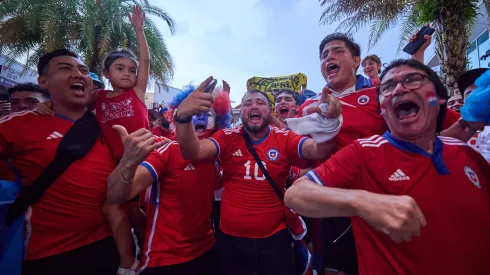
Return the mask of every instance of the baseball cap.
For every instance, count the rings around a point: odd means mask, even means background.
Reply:
[[[105,85],[99,78],[98,75],[92,72],[89,73],[89,74],[94,83],[99,87],[101,87],[102,89],[106,86]]]
[[[467,87],[471,85],[484,73],[489,69],[487,68],[478,68],[476,69],[468,70],[460,75],[457,80],[458,87],[461,93],[462,94],[463,94]]]

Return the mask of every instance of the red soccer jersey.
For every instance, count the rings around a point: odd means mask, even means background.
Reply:
[[[355,140],[361,138],[368,137],[374,134],[383,134],[386,130],[385,122],[380,114],[379,104],[377,102],[377,91],[375,87],[357,91],[352,93],[342,94],[337,98],[342,102],[343,111],[342,109],[343,123],[342,127],[337,137],[336,151],[350,144]],[[319,97],[316,97],[306,101],[300,108],[298,114],[302,116],[309,106],[317,105]]]
[[[170,139],[172,138],[172,134],[171,131],[160,126],[157,126],[152,129],[152,133],[157,136],[162,137],[168,138]]]
[[[112,126],[117,125],[124,126],[129,134],[139,129],[144,128],[149,129],[149,124],[147,107],[145,105],[137,96],[133,89],[130,89],[114,97],[107,97],[107,94],[112,92],[107,90],[100,90],[96,102],[96,117],[101,129],[102,133],[106,140],[110,141],[109,144],[111,150],[116,160],[119,161],[123,154],[124,148],[120,136],[116,130],[112,129]]]
[[[399,140],[387,133],[383,136],[376,136],[356,141],[336,154],[322,165],[306,175],[312,180],[330,187],[367,190],[374,193],[410,196],[416,201],[427,221],[427,225],[421,229],[421,235],[408,242],[396,244],[385,234],[376,230],[359,217],[352,217],[353,230],[356,242],[359,265],[359,274],[442,274],[470,274],[481,275],[490,274],[490,197],[490,167],[480,155],[461,141],[446,137],[436,138],[433,155],[429,154],[411,143]]]
[[[143,267],[152,267],[172,265],[186,262],[196,258],[211,249],[215,242],[211,224],[212,203],[215,189],[218,181],[218,172],[217,167],[213,161],[187,161],[182,158],[178,144],[173,141],[152,152],[142,166],[148,169],[155,182],[152,187],[151,197],[147,207],[148,220],[144,246]]]
[[[253,238],[264,238],[272,235],[282,229],[286,228],[284,217],[284,206],[264,176],[247,148],[242,133],[243,129],[241,126],[236,128],[219,130],[209,139],[215,143],[223,170],[223,176],[224,188],[222,196],[221,217],[221,230],[225,233],[233,236]],[[280,189],[285,189],[285,185],[289,175],[289,171],[295,160],[302,159],[302,145],[307,138],[296,135],[292,132],[269,126],[269,131],[266,137],[254,143],[255,150],[269,173]]]
[[[26,243],[28,243],[26,259],[31,260],[42,258],[68,251],[84,246],[109,236],[110,231],[102,212],[102,206],[106,200],[107,178],[115,167],[109,148],[100,138],[95,144],[90,152],[82,159],[74,162],[51,186],[42,197],[26,214]],[[57,116],[39,116],[30,111],[13,114],[0,119],[0,158],[5,159],[10,159],[12,165],[20,171],[23,185],[29,185],[36,179],[53,159],[58,145],[62,138],[73,125],[73,121]]]
[[[446,116],[443,125],[443,129],[446,129],[450,127],[454,124],[459,120],[461,116],[460,113],[459,113],[448,108],[447,107]]]
[[[371,136],[376,134],[381,135],[388,129],[383,118],[380,113],[380,108],[377,99],[377,88],[373,87],[345,94],[338,95],[337,98],[341,101],[343,109],[342,111],[343,121],[342,127],[337,137],[337,142],[336,151],[337,151],[352,143],[354,140]],[[446,117],[442,129],[446,129],[453,125],[459,118],[459,114],[447,108]],[[303,116],[309,106],[316,106],[320,96],[317,96],[306,101],[300,108],[298,112],[298,116]]]

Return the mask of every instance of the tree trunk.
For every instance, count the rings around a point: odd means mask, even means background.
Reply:
[[[100,65],[101,60],[100,53],[100,45],[101,27],[102,26],[98,25],[94,27],[95,29],[95,36],[94,43],[92,47],[93,51],[90,64],[89,67],[90,71],[96,73],[101,79],[102,75],[102,68]]]
[[[100,24],[96,24],[98,25],[94,26],[95,30],[94,32],[95,36],[94,43],[92,46],[93,52],[91,60],[89,67],[90,71],[93,72],[99,76],[99,79],[102,79],[102,73],[103,69],[100,63],[101,62],[102,62],[100,54],[100,44],[102,27]],[[103,14],[102,6],[100,0],[96,0],[95,2],[97,7],[99,8],[99,12],[100,16],[99,18],[103,18]]]
[[[451,1],[454,3],[450,8],[442,9],[435,22],[435,42],[436,54],[439,60],[442,80],[448,89],[449,96],[452,96],[457,88],[456,80],[459,75],[466,71],[467,65],[467,59],[468,35],[467,24],[461,20],[461,2],[457,1]]]

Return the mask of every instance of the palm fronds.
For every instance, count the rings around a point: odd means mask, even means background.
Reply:
[[[94,5],[94,0],[10,0],[0,5],[0,52],[13,58],[28,55],[27,65],[32,66],[42,53],[59,48],[69,48],[79,53],[92,70],[101,75],[102,70],[101,65],[104,55],[114,49],[126,47],[138,52],[135,34],[126,14],[131,11],[133,5],[137,4],[141,6],[147,15],[152,15],[165,21],[173,35],[175,28],[175,24],[172,18],[160,8],[153,6],[146,0],[97,0]],[[174,64],[160,32],[153,22],[147,17],[145,32],[148,42],[152,59],[150,71],[150,76],[162,83],[167,83],[173,76]]]

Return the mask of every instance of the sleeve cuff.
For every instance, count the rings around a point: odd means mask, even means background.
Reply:
[[[308,139],[307,137],[303,137],[300,141],[298,145],[298,156],[302,159],[303,159],[303,155],[302,150],[304,142]]]
[[[312,181],[320,185],[325,186],[327,185],[323,182],[315,171],[316,170],[312,170],[305,175]]]
[[[215,159],[219,157],[220,153],[220,147],[217,141],[214,139],[210,137],[208,139],[212,141],[216,147],[217,152],[215,156]]]
[[[140,165],[144,167],[148,170],[152,177],[154,183],[158,183],[158,175],[155,169],[150,163],[145,161],[146,162],[142,162]]]

